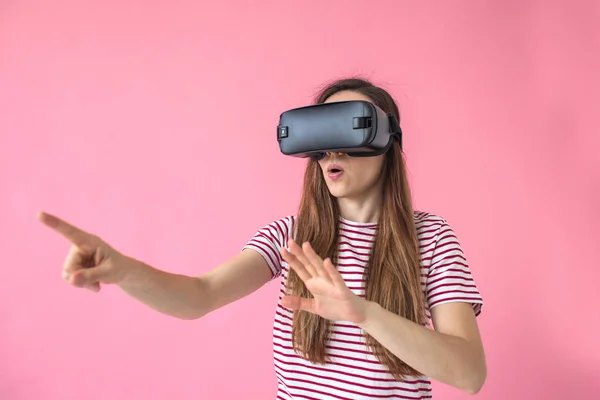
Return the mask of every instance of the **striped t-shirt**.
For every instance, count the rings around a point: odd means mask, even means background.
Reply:
[[[281,298],[286,292],[286,283],[289,267],[279,254],[279,248],[286,247],[294,229],[295,216],[287,216],[265,226],[243,247],[253,249],[263,255],[271,270],[273,279],[281,277],[281,286],[274,319],[273,336],[274,365],[278,384],[277,399],[431,399],[431,380],[425,376],[419,376],[403,382],[396,381],[365,345],[361,329],[351,323],[333,322],[333,330],[326,347],[331,360],[326,365],[316,365],[302,358],[293,351],[291,337],[293,312],[281,305]],[[415,212],[414,216],[420,244],[420,255],[422,272],[421,279],[426,301],[426,312],[429,326],[431,319],[430,309],[437,305],[450,302],[471,302],[476,315],[480,313],[483,302],[469,270],[468,264],[455,234],[445,219],[438,216],[423,212]],[[349,288],[358,295],[364,297],[363,273],[368,266],[368,258],[378,226],[372,223],[357,223],[341,218],[337,267]]]

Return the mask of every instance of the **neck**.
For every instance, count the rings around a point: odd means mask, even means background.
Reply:
[[[341,217],[345,219],[359,223],[377,223],[381,209],[382,195],[373,195],[360,199],[338,198],[338,205]]]

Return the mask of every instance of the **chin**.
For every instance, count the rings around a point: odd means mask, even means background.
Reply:
[[[328,186],[329,191],[332,196],[339,199],[339,198],[343,198],[348,197],[348,191],[343,189],[343,188],[336,187],[332,188],[333,187]]]

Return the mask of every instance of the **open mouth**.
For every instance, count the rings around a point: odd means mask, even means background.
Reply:
[[[328,173],[332,173],[335,174],[343,172],[343,168],[340,166],[336,164],[332,164],[328,166]]]
[[[341,166],[334,164],[333,164],[329,166],[327,170],[329,179],[334,181],[339,179],[343,176],[344,172],[343,168]]]

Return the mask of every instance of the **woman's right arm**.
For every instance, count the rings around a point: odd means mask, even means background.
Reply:
[[[264,258],[254,250],[245,249],[236,256],[199,277],[193,277],[165,272],[137,260],[126,258],[124,267],[130,271],[125,279],[117,285],[127,294],[151,308],[164,314],[183,319],[196,319],[248,295],[260,288],[271,279],[271,272]]]
[[[257,252],[251,249],[245,249],[236,256],[199,277],[194,277],[166,272],[120,253],[98,237],[82,230],[50,214],[41,213],[37,216],[41,222],[63,236],[72,244],[64,263],[62,274],[64,279],[74,286],[98,292],[102,284],[115,284],[130,296],[151,308],[164,314],[183,319],[195,319],[250,294],[272,279],[272,272],[264,258]]]

